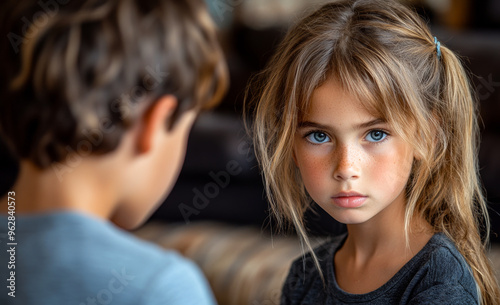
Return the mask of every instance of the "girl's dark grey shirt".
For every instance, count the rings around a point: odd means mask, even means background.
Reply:
[[[319,273],[315,266],[310,252],[294,261],[283,287],[281,299],[281,305],[378,304],[479,304],[476,283],[468,265],[451,240],[441,233],[433,236],[425,246],[386,283],[374,291],[364,294],[351,294],[344,291],[338,286],[335,276],[334,257],[335,253],[343,244],[347,235],[338,236],[318,247],[314,251],[318,257],[325,280],[326,286],[322,283]]]

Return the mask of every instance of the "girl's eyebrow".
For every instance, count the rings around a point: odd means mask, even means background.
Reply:
[[[308,121],[302,121],[304,122],[300,122],[298,126],[299,130],[301,128],[314,128],[327,130],[325,129],[330,129],[330,127],[329,126],[317,123]]]
[[[331,129],[331,127],[326,125],[321,124],[314,122],[306,121],[304,121],[299,123],[298,128],[314,128],[326,130]],[[359,124],[355,126],[355,129],[363,129],[376,125],[386,123],[386,120],[379,118],[373,120]]]
[[[386,120],[379,118],[373,120],[363,123],[362,123],[356,126],[357,129],[363,129],[376,125],[380,124],[387,123]]]

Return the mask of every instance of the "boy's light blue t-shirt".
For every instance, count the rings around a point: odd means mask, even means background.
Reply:
[[[68,212],[16,217],[15,230],[15,269],[9,269],[9,262],[12,258],[12,246],[7,245],[8,220],[6,215],[0,215],[0,278],[2,282],[0,289],[0,304],[95,305],[99,304],[124,305],[129,304],[212,305],[216,303],[207,283],[197,266],[175,252],[164,250],[157,246],[143,241],[105,221],[78,213]],[[15,298],[8,295],[12,288],[8,288],[11,279],[10,271],[15,271]]]

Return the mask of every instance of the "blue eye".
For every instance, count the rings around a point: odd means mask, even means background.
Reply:
[[[386,138],[388,134],[385,132],[381,130],[371,130],[367,135],[365,139],[370,142],[380,142]]]
[[[326,133],[318,131],[313,131],[306,135],[306,137],[311,143],[316,144],[320,144],[328,142],[330,139]]]

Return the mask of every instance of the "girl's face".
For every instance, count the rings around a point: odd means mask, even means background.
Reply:
[[[314,91],[309,108],[296,132],[294,143],[294,160],[300,171],[305,187],[314,201],[339,222],[347,224],[361,224],[376,218],[389,207],[404,207],[406,200],[404,191],[409,177],[414,156],[412,147],[394,132],[387,122],[370,114],[355,97],[346,92],[333,80],[329,80]]]

